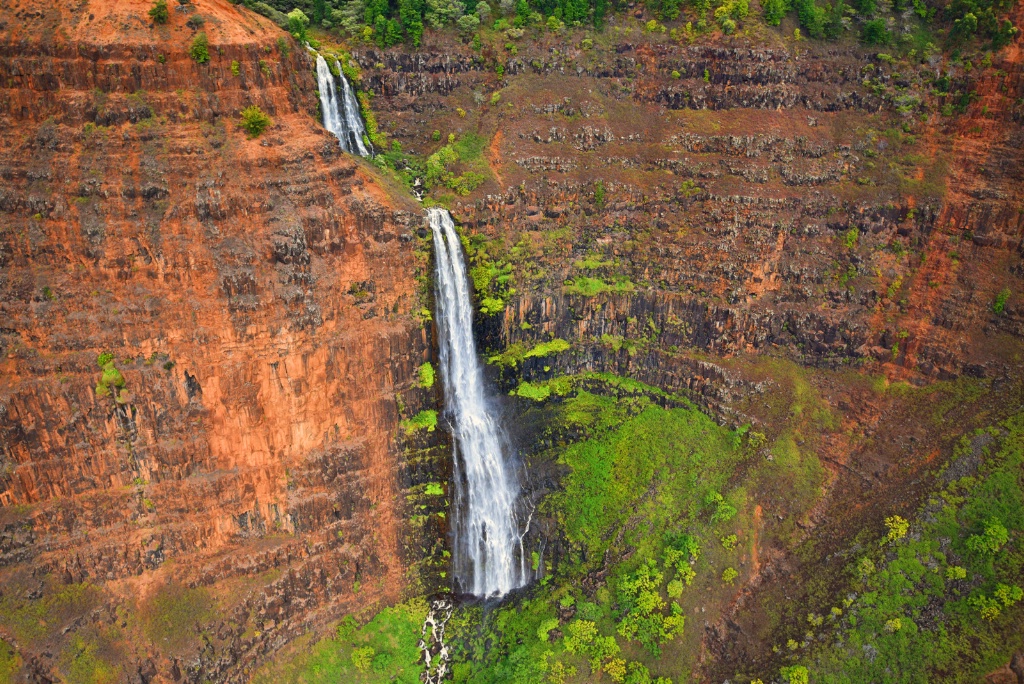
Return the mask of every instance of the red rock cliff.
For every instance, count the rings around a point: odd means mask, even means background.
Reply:
[[[311,626],[375,602],[397,598],[405,582],[400,530],[396,391],[406,388],[427,354],[426,336],[411,312],[419,309],[411,235],[421,220],[417,208],[392,199],[319,125],[311,58],[271,22],[221,0],[173,6],[167,26],[151,26],[148,2],[22,3],[0,9],[0,213],[0,598],[11,615],[0,635],[16,645],[42,682],[62,678],[69,643],[78,638],[114,653],[124,679],[235,679],[261,656]],[[204,615],[205,651],[196,634],[181,649],[145,643],[147,606],[168,586],[203,587],[218,609]],[[41,630],[18,627],[30,601],[58,598],[75,586],[85,598],[70,626],[54,615]],[[254,141],[237,126],[239,111],[253,103],[271,116],[274,125]],[[195,32],[185,22],[197,13],[204,18],[211,60],[200,66],[187,53]],[[126,391],[98,392],[101,352],[110,352]]]

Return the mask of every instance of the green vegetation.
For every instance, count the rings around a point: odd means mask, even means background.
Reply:
[[[1011,292],[1009,288],[1005,288],[997,294],[992,307],[993,313],[997,314],[1002,314],[1011,295]]]
[[[701,504],[711,491],[716,493],[724,486],[731,465],[739,458],[738,439],[695,409],[669,409],[650,406],[604,437],[587,440],[569,447],[558,460],[570,469],[563,481],[564,490],[552,495],[547,504],[562,519],[567,539],[581,551],[584,567],[599,561],[607,550],[616,531],[624,530],[624,541],[647,551],[650,558],[660,556],[660,537],[634,531],[626,531],[626,521],[635,517],[667,533],[674,527],[686,527],[697,523],[704,508]],[[612,419],[604,413],[617,411],[609,405],[594,411],[594,404],[606,403],[584,394],[581,400],[566,401],[569,420],[595,422]],[[576,412],[589,415],[581,419]]]
[[[129,394],[125,387],[126,382],[120,370],[115,366],[113,353],[103,352],[97,356],[97,364],[103,372],[95,388],[95,393],[98,398],[112,396],[119,403],[124,403],[128,400]]]
[[[542,342],[528,348],[526,344],[521,342],[508,346],[502,353],[488,357],[488,363],[495,364],[502,367],[515,367],[525,359],[546,357],[566,351],[570,348],[570,344],[566,341],[559,338],[555,338],[546,342]]]
[[[155,0],[148,14],[155,24],[166,24],[169,19],[169,13],[166,0]]]
[[[204,588],[191,589],[176,583],[161,586],[142,608],[143,627],[146,637],[166,653],[178,653],[200,639],[200,625],[213,619],[216,613],[214,600]]]
[[[831,644],[806,661],[813,682],[927,681],[976,682],[1009,659],[1009,654],[1024,645],[1024,634],[1012,628],[1023,620],[1021,579],[1024,575],[1024,480],[1024,413],[1019,413],[999,425],[963,438],[953,457],[954,463],[969,458],[980,449],[982,457],[976,473],[955,479],[927,500],[913,523],[894,515],[886,520],[887,532],[879,544],[864,549],[865,554],[850,564],[855,599],[838,612],[842,618],[833,622],[834,635],[821,638]]]
[[[429,432],[433,432],[436,429],[438,416],[437,411],[433,410],[423,410],[411,418],[406,420],[401,421],[401,427],[407,434],[411,434],[419,430],[425,429]]]
[[[204,64],[208,63],[210,59],[209,50],[209,44],[205,32],[200,32],[194,37],[189,50],[189,54],[192,59],[199,64]]]
[[[581,276],[565,282],[563,290],[566,294],[573,294],[587,297],[591,297],[606,293],[632,293],[637,287],[629,280],[623,277],[609,282],[599,278]]]
[[[657,682],[686,681],[685,672],[676,681],[664,676],[669,665],[659,657],[685,633],[684,606],[697,576],[713,577],[701,549],[737,527],[725,518],[750,520],[743,493],[730,487],[730,478],[748,453],[741,433],[721,427],[680,398],[630,379],[607,374],[587,373],[520,385],[515,393],[542,401],[551,426],[548,436],[556,442],[572,434],[569,446],[550,451],[566,469],[561,488],[542,500],[539,512],[558,521],[568,546],[568,554],[557,566],[544,568],[547,574],[530,598],[486,614],[475,608],[460,611],[449,625],[455,657],[455,682],[483,683],[572,681]],[[580,579],[604,567],[608,579],[583,592]],[[712,555],[733,557],[734,550],[718,547]],[[557,612],[572,609],[573,618],[560,620]],[[542,559],[535,552],[532,566],[539,571]],[[557,627],[563,636],[553,637]]]
[[[431,363],[429,361],[422,364],[418,369],[418,385],[420,388],[429,389],[433,387],[435,382],[435,371]]]
[[[603,30],[609,13],[623,8],[606,0],[509,0],[500,3],[477,0],[363,0],[332,7],[324,0],[308,0],[302,7],[313,15],[294,9],[287,16],[280,11],[295,6],[282,0],[239,0],[250,8],[272,19],[300,40],[310,39],[309,28],[337,32],[347,42],[373,44],[382,49],[404,42],[419,47],[425,27],[454,29],[464,41],[480,51],[491,31],[515,39],[525,30],[560,32],[573,28]],[[972,40],[986,41],[993,50],[1007,45],[1018,31],[1007,16],[1011,0],[953,0],[942,9],[920,0],[898,0],[890,6],[873,0],[856,0],[849,4],[841,0],[765,0],[761,4],[764,23],[777,27],[785,16],[793,12],[801,27],[796,35],[819,39],[837,40],[850,27],[859,27],[862,41],[879,46],[895,41],[885,22],[892,16],[912,17],[919,24],[912,35],[900,35],[899,42],[920,54],[933,27],[948,32],[950,44],[956,45]],[[674,39],[680,33],[689,40],[715,26],[728,35],[739,30],[749,11],[749,0],[646,0],[647,9],[657,18],[647,21],[647,33],[664,33],[669,30],[662,22],[679,22],[686,27],[671,30]],[[594,37],[588,36],[579,41],[583,50],[593,49]],[[514,56],[518,48],[511,40],[506,47]],[[499,63],[493,66],[500,76],[505,66]]]
[[[259,137],[273,122],[257,105],[251,105],[241,111],[241,117],[239,125],[246,131],[248,138],[253,139]]]
[[[428,188],[443,186],[454,191],[459,195],[467,195],[487,179],[489,172],[487,165],[483,158],[483,151],[486,146],[486,139],[476,134],[467,134],[457,141],[450,134],[448,143],[429,156],[426,161],[424,180]],[[460,165],[466,169],[459,175],[450,170],[457,165]]]
[[[288,24],[288,30],[292,37],[301,44],[309,41],[308,31],[309,25],[309,19],[306,14],[296,7],[286,15]]]
[[[22,659],[16,650],[4,640],[0,639],[0,682],[4,683],[13,682],[16,674],[20,668],[22,663]]]
[[[515,294],[513,267],[511,262],[497,257],[502,245],[496,241],[491,241],[486,235],[478,234],[462,238],[463,247],[470,264],[469,276],[473,286],[474,293],[479,303],[481,314],[494,315],[504,311],[505,303],[509,297]]]
[[[0,597],[0,623],[18,643],[24,646],[31,646],[60,633],[61,628],[76,617],[86,614],[96,607],[100,599],[100,591],[93,585],[84,583],[52,586],[47,586],[43,596],[37,599],[29,599],[25,597],[26,592],[5,591]]]
[[[359,628],[354,616],[347,616],[337,625],[335,637],[322,640],[312,645],[296,644],[294,648],[297,657],[269,664],[256,674],[253,680],[255,684],[268,684],[282,682],[301,684],[348,682],[359,684],[375,682],[393,682],[399,684],[418,684],[421,669],[419,651],[417,645],[428,608],[424,599],[414,599],[405,603],[383,609],[366,624]]]

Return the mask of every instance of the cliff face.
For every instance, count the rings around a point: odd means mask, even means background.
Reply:
[[[418,53],[356,51],[365,86],[373,90],[378,123],[406,149],[429,156],[447,144],[461,156],[433,192],[447,199],[470,238],[479,296],[492,301],[477,322],[485,348],[519,358],[499,371],[504,391],[519,390],[522,423],[558,403],[554,396],[538,410],[523,407],[544,394],[521,384],[584,371],[605,371],[689,395],[725,423],[751,423],[772,441],[798,415],[769,408],[790,386],[779,357],[799,363],[838,421],[820,434],[801,434],[799,448],[827,472],[809,511],[794,511],[781,479],[757,493],[755,543],[743,589],[688,621],[687,669],[704,682],[760,677],[785,663],[783,645],[806,634],[808,614],[825,584],[838,594],[848,585],[845,565],[863,541],[858,533],[882,527],[884,514],[913,515],[957,441],[988,417],[1019,404],[1020,361],[1024,346],[1024,246],[1024,69],[1019,40],[979,69],[966,57],[897,57],[849,44],[839,48],[771,37],[715,38],[700,46],[643,29],[649,17],[638,8],[635,16],[616,16],[604,33],[588,37],[533,29],[527,42],[494,37],[478,49],[428,36]],[[977,387],[982,401],[959,398],[937,418],[929,405],[855,386],[880,375],[918,385],[963,378],[947,387]],[[559,488],[555,464],[538,456],[530,463],[537,497]],[[562,353],[527,356],[524,352],[555,337],[570,343]],[[557,522],[540,519],[533,532],[558,539]],[[466,193],[458,174],[481,173],[482,185]],[[527,444],[534,456],[552,444]]]
[[[0,636],[17,647],[31,681],[58,681],[86,663],[124,681],[240,681],[282,645],[345,614],[397,599],[416,578],[419,561],[443,546],[442,516],[406,514],[409,499],[437,513],[417,485],[447,480],[441,431],[407,435],[399,419],[437,405],[436,389],[419,387],[417,368],[430,358],[431,339],[420,319],[427,256],[418,247],[421,209],[367,163],[344,155],[319,124],[312,59],[268,21],[223,0],[173,4],[167,26],[152,26],[146,1],[91,0],[75,6],[23,0],[0,9],[0,463]],[[439,189],[474,245],[474,264],[509,274],[508,285],[479,284],[502,306],[479,319],[480,338],[491,351],[562,337],[572,351],[523,361],[501,378],[507,391],[521,381],[589,370],[617,372],[666,389],[683,390],[724,421],[768,423],[758,406],[774,380],[743,366],[751,357],[778,355],[814,368],[856,367],[922,383],[967,374],[997,379],[1016,373],[1024,327],[1022,248],[1024,233],[1024,69],[1018,42],[997,54],[991,68],[972,70],[937,56],[904,64],[853,45],[825,47],[776,37],[712,39],[701,45],[638,30],[649,17],[617,16],[605,33],[580,41],[536,30],[513,51],[500,36],[478,50],[430,32],[420,50],[355,50],[382,131],[412,152],[430,155],[452,134],[468,151],[451,173],[480,173],[481,186]],[[832,535],[852,534],[841,507],[907,495],[885,479],[916,478],[932,447],[909,457],[893,443],[882,453],[854,442],[876,430],[914,442],[913,420],[865,391],[849,398],[838,381],[825,396],[843,410],[850,439],[837,434],[820,450],[838,497],[820,506],[805,527],[827,522]],[[721,643],[712,623],[699,659],[746,657],[771,643],[755,627],[738,646]],[[238,126],[239,111],[257,104],[274,123],[253,141]],[[209,63],[199,64],[187,52],[199,30],[209,39]],[[776,565],[763,582],[778,588],[786,567]],[[766,548],[765,566],[786,552]],[[539,474],[555,489],[557,472]]]
[[[998,292],[1022,290],[1021,97],[1024,79],[1017,45],[1001,51],[983,71],[939,56],[899,60],[854,46],[825,46],[768,38],[757,42],[724,38],[715,46],[699,46],[640,30],[643,18],[619,17],[604,34],[578,43],[544,35],[512,54],[493,46],[480,50],[427,44],[419,54],[357,53],[365,83],[381,96],[374,100],[382,128],[421,153],[433,152],[432,131],[485,137],[488,182],[458,203],[456,214],[466,226],[491,238],[494,253],[513,265],[516,291],[503,315],[483,320],[483,330],[494,347],[556,335],[580,344],[580,368],[622,363],[626,356],[601,349],[602,335],[641,340],[656,348],[696,349],[720,356],[778,351],[815,367],[868,363],[915,380],[1004,373],[1013,363],[990,342],[1003,335],[1019,344],[1024,328],[1019,305],[1011,298],[999,316],[992,311]]]
[[[318,124],[313,62],[270,22],[222,1],[172,7],[169,25],[151,28],[147,2],[88,2],[77,7],[24,2],[2,9],[0,55],[0,144],[4,149],[0,197],[0,600],[10,618],[2,635],[18,647],[41,681],[63,678],[70,641],[85,639],[122,666],[122,678],[207,680],[238,679],[253,660],[310,627],[400,593],[407,582],[399,494],[412,481],[403,474],[395,393],[411,387],[416,368],[429,358],[427,336],[411,312],[419,310],[412,237],[421,220],[417,207],[395,203]],[[162,617],[152,603],[165,586],[199,587],[217,606],[197,624],[185,621],[187,648],[147,642]],[[39,630],[23,616],[68,592],[61,585],[89,588],[87,605],[70,625],[48,614]],[[249,140],[237,124],[239,111],[254,103],[274,121],[258,140]],[[205,18],[210,63],[199,65],[187,53],[193,33],[184,23],[196,14]],[[124,381],[97,391],[104,378],[96,356],[107,351]]]

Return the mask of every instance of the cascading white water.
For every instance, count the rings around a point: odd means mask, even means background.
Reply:
[[[318,83],[324,127],[337,137],[344,151],[366,157],[371,155],[363,141],[365,129],[354,94],[337,61],[335,63],[339,73],[342,85],[342,95],[340,99],[333,75],[325,59],[316,53],[316,62]]]
[[[355,152],[365,157],[371,155],[372,149],[368,150],[363,141],[366,134],[365,126],[360,113],[360,108],[353,90],[343,72],[340,64],[336,59],[335,63],[341,82],[343,96],[342,100],[344,121],[350,138],[350,144]]]
[[[485,390],[482,370],[477,355],[472,330],[473,314],[461,245],[451,217],[445,209],[429,208],[428,215],[435,247],[436,281],[441,373],[446,395],[445,408],[453,423],[455,454],[454,465],[456,486],[453,557],[454,573],[463,591],[479,596],[500,596],[524,584],[528,580],[515,513],[519,492],[518,483],[504,455],[502,439]]]

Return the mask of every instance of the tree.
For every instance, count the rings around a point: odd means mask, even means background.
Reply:
[[[191,58],[200,64],[204,64],[210,61],[208,46],[208,40],[205,32],[200,32],[195,37],[192,42],[189,52]]]
[[[272,125],[272,121],[257,105],[251,105],[241,111],[241,118],[240,125],[246,132],[250,139],[256,138],[267,128]]]
[[[166,24],[169,19],[169,13],[166,0],[156,0],[148,13],[155,24]]]
[[[287,14],[288,26],[288,30],[297,41],[304,44],[308,39],[307,32],[310,22],[308,16],[297,7]]]
[[[327,18],[327,5],[326,0],[313,0],[312,10],[313,14],[312,20],[314,25],[320,26],[325,18]]]
[[[419,47],[424,29],[422,19],[422,14],[424,5],[423,0],[399,0],[399,16],[402,24],[408,36],[414,47]]]
[[[861,36],[861,41],[869,45],[888,45],[891,41],[891,35],[887,27],[885,19],[879,18],[865,23],[862,29]]]
[[[456,23],[460,34],[465,38],[467,38],[474,33],[480,24],[480,19],[474,14],[467,14],[458,18]]]
[[[796,0],[796,7],[799,20],[801,25],[806,29],[809,36],[818,39],[824,37],[825,9],[817,5],[814,0]]]
[[[439,29],[448,24],[454,23],[465,13],[465,7],[463,3],[458,0],[426,0],[426,18],[428,23],[435,29]]]
[[[825,37],[831,39],[835,39],[839,37],[845,29],[843,19],[848,6],[841,0],[836,0],[835,5],[826,5],[826,15],[823,30]]]
[[[778,26],[789,9],[787,0],[764,0],[762,3],[763,16],[766,23],[773,26]]]

